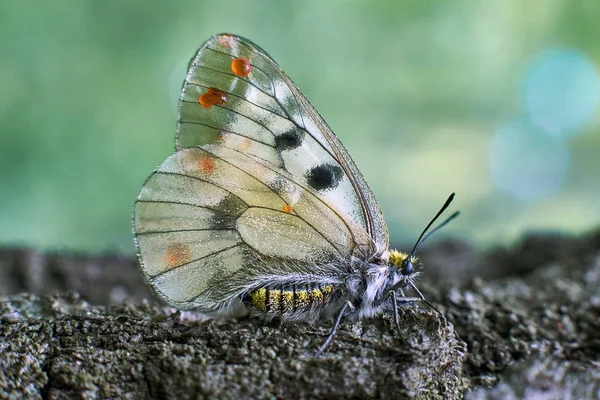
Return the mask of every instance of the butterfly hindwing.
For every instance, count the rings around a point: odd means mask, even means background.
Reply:
[[[226,148],[208,145],[203,148],[191,148],[180,151],[168,158],[147,181],[141,191],[136,204],[135,221],[136,239],[147,279],[163,298],[186,308],[198,306],[196,298],[210,288],[218,288],[242,267],[264,272],[256,265],[249,265],[249,260],[281,258],[289,262],[312,265],[349,257],[353,252],[355,243],[346,222],[311,192],[299,187],[284,176],[267,168],[250,157]],[[223,299],[213,295],[215,302],[228,299],[225,293]],[[244,271],[244,276],[249,277],[248,271]]]

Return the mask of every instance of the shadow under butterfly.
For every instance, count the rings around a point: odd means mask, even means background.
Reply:
[[[427,230],[451,203],[454,193],[427,226],[409,254],[389,249],[388,229],[377,201],[349,154],[315,109],[271,57],[251,41],[231,34],[220,34],[208,40],[191,61],[180,99],[175,153],[162,163],[143,185],[135,205],[133,225],[140,266],[146,281],[165,302],[181,309],[195,309],[207,313],[247,313],[269,320],[313,322],[324,319],[335,319],[333,330],[314,356],[319,355],[331,341],[342,318],[361,319],[391,311],[398,327],[398,305],[422,301],[435,310],[413,283],[421,271],[415,253],[426,238],[457,216],[458,211],[426,235]],[[418,296],[409,298],[402,291],[410,287]]]

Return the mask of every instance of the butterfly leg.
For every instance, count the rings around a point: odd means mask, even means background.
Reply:
[[[394,313],[394,322],[398,332],[400,332],[399,319],[398,312],[397,299],[395,291],[391,291],[393,311]]]
[[[432,309],[441,316],[443,316],[443,312],[442,314],[432,303],[428,301],[414,284],[412,281],[409,281],[409,286],[416,292],[419,297],[419,299]]]
[[[350,301],[346,301],[342,307],[337,317],[333,327],[329,335],[326,340],[323,344],[318,350],[315,354],[313,358],[317,358],[325,349],[329,344],[335,335],[338,327],[345,312],[348,307],[353,308],[353,306]]]
[[[405,296],[398,297],[395,291],[391,290],[393,291],[390,291],[390,295],[392,298],[392,304],[394,315],[394,323],[399,333],[400,331],[398,311],[398,302],[405,303],[411,303],[422,300],[420,298],[412,297],[403,297]]]

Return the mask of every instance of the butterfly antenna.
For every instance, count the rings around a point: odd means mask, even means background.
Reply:
[[[461,213],[458,211],[455,212],[443,222],[428,233],[427,232],[430,227],[445,210],[446,210],[453,200],[455,196],[455,193],[452,193],[438,212],[432,219],[425,228],[422,232],[409,255],[409,259],[413,257],[416,252],[421,246],[425,241],[428,238],[434,233],[446,225],[452,220],[457,217]]]

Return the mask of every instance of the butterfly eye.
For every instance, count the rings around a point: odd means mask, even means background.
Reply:
[[[412,275],[414,272],[414,268],[412,263],[409,259],[404,266],[402,270],[402,274],[406,276]]]

